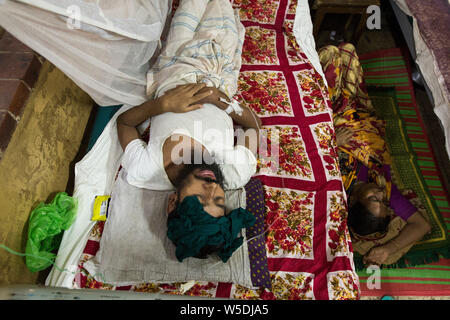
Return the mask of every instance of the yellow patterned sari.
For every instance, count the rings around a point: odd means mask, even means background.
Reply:
[[[328,83],[330,98],[332,102],[334,125],[336,129],[343,127],[352,129],[354,133],[351,142],[338,148],[339,153],[346,153],[344,161],[340,160],[341,166],[347,164],[347,170],[342,167],[344,187],[347,191],[355,180],[357,175],[355,162],[357,161],[369,168],[376,180],[378,185],[386,188],[389,195],[390,183],[386,183],[381,173],[376,174],[384,165],[391,165],[390,157],[384,139],[384,121],[377,118],[365,87],[362,68],[354,46],[349,43],[341,43],[338,47],[330,45],[322,48],[317,52]]]

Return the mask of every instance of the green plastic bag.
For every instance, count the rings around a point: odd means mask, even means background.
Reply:
[[[64,192],[58,193],[50,204],[40,203],[31,213],[29,221],[28,239],[26,249],[26,265],[31,272],[35,272],[44,270],[54,263],[56,255],[51,252],[59,247],[62,237],[63,231],[68,229],[72,224],[76,216],[77,203],[74,198],[70,197]]]

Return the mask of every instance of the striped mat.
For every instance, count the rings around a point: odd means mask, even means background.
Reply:
[[[448,254],[448,240],[450,225],[450,209],[447,192],[441,182],[441,174],[435,160],[415,99],[413,87],[408,67],[400,49],[395,48],[361,55],[360,59],[371,99],[376,108],[381,108],[381,115],[386,121],[386,139],[392,156],[394,173],[401,182],[399,187],[413,189],[430,217],[433,228],[431,233],[410,250],[405,259],[394,268],[388,268],[359,271],[362,296],[380,296],[384,295],[401,296],[450,296],[450,260]],[[377,86],[377,90],[369,90],[373,86]],[[401,267],[406,265],[410,267]]]

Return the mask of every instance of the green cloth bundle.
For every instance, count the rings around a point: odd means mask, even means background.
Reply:
[[[26,264],[29,270],[33,272],[44,270],[54,263],[55,256],[57,255],[51,252],[59,247],[62,237],[62,232],[71,226],[76,216],[77,205],[75,200],[64,192],[58,193],[50,204],[40,203],[31,213],[29,220],[28,239],[26,247]]]
[[[217,218],[212,216],[205,211],[196,196],[185,197],[174,213],[171,213],[172,217],[169,217],[167,235],[176,247],[176,257],[180,263],[186,258],[198,255],[203,247],[207,245],[216,246],[223,245],[217,254],[223,262],[227,262],[235,250],[241,246],[243,242],[243,237],[237,237],[241,229],[252,226],[256,220],[254,216],[247,210],[240,208],[231,211],[228,215]]]

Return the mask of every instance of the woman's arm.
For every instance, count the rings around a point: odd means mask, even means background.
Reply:
[[[430,232],[431,228],[430,224],[427,222],[419,212],[415,212],[409,219],[408,217],[407,223],[401,231],[398,236],[391,240],[385,244],[391,254],[402,249],[407,246],[421,240],[426,233]]]
[[[117,121],[116,119],[119,141],[124,151],[129,142],[135,139],[139,139],[140,136],[136,128],[138,125],[150,118],[166,112],[171,112],[180,113],[192,111],[202,107],[198,102],[213,93],[211,90],[201,90],[206,86],[203,84],[188,84],[186,85],[182,85],[168,91],[162,96],[156,99],[148,101],[140,105],[130,109],[118,116]]]
[[[416,242],[423,238],[426,233],[430,232],[431,228],[430,224],[427,222],[419,212],[416,212],[408,218],[407,223],[404,228],[400,231],[399,235],[383,245],[378,247],[373,248],[366,256],[364,256],[365,263],[374,263],[379,265],[383,264],[386,259],[391,255]]]

